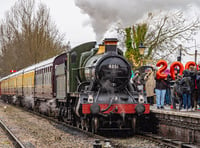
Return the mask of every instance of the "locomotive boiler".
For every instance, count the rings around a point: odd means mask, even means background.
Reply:
[[[150,111],[150,105],[144,100],[142,95],[133,88],[130,82],[131,74],[131,66],[123,56],[123,52],[117,47],[117,39],[113,38],[108,38],[104,40],[103,44],[97,47],[96,42],[90,42],[82,44],[70,50],[66,53],[63,53],[52,58],[18,71],[18,72],[5,77],[0,80],[0,93],[2,99],[28,107],[49,116],[53,116],[63,121],[83,129],[92,131],[94,133],[104,130],[131,130],[134,134],[136,127],[136,121],[138,116],[143,115],[148,115]]]

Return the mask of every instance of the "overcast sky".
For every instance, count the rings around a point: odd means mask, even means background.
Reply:
[[[200,0],[166,0],[168,1],[160,0],[36,0],[36,2],[41,2],[47,5],[48,8],[50,8],[50,14],[52,18],[60,32],[65,34],[65,42],[70,41],[72,47],[79,44],[84,42],[97,40],[101,39],[106,30],[110,27],[111,24],[119,20],[123,22],[123,25],[131,25],[135,23],[139,19],[143,17],[143,15],[156,9],[160,10],[164,10],[179,9],[186,10],[191,3],[198,9],[200,8]],[[0,19],[5,18],[5,12],[9,10],[14,4],[17,0],[0,0]],[[200,41],[199,38],[197,38],[197,45]]]
[[[72,46],[74,46],[84,42],[90,41],[94,41],[95,39],[95,34],[90,24],[88,23],[89,19],[88,15],[81,13],[81,9],[76,6],[75,5],[74,0],[36,0],[37,2],[41,2],[47,5],[48,8],[50,8],[50,14],[52,18],[52,19],[56,24],[60,32],[65,34],[65,42],[70,41]],[[17,0],[0,0],[0,19],[5,18],[5,12],[9,10],[14,4]],[[87,23],[87,25],[83,24]]]

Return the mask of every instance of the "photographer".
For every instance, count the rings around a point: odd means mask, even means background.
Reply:
[[[145,84],[145,88],[147,97],[147,101],[152,105],[154,104],[154,94],[155,96],[154,92],[155,84],[154,73],[151,68],[148,68],[146,71],[146,75],[144,76]]]
[[[134,89],[139,92],[140,91],[142,91],[138,89],[138,86],[142,86],[143,85],[141,81],[141,79],[140,72],[137,70],[136,69],[134,77],[132,79]]]

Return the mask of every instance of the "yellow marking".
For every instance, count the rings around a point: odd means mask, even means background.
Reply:
[[[101,54],[105,53],[105,46],[103,45],[99,45],[99,48],[97,53],[95,54],[99,55],[97,54]]]

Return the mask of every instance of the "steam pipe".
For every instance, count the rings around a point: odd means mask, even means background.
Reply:
[[[126,90],[131,97],[134,103],[138,103],[137,102],[132,95],[126,87]]]
[[[133,87],[130,83],[128,83],[128,87],[132,93],[133,92],[135,91]]]
[[[109,105],[106,109],[102,110],[101,111],[101,112],[105,112],[106,111],[111,107],[114,96],[110,101]]]
[[[97,94],[97,96],[95,98],[94,102],[97,102],[97,98],[98,98],[99,94],[101,88],[99,88]]]

